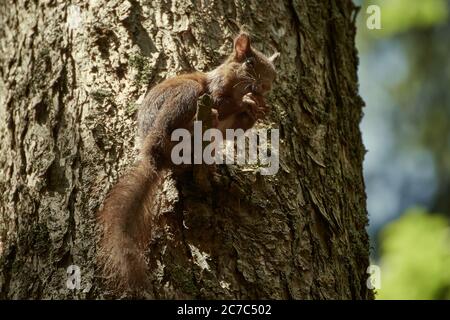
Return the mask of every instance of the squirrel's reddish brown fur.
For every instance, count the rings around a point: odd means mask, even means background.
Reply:
[[[178,128],[190,128],[196,112],[198,97],[205,93],[211,94],[217,112],[220,129],[231,128],[241,128],[245,130],[253,126],[257,119],[263,117],[266,110],[263,96],[270,88],[276,74],[273,62],[277,55],[268,58],[250,46],[250,37],[246,33],[242,33],[234,40],[234,51],[224,63],[209,73],[199,72],[177,76],[166,80],[152,88],[146,95],[138,113],[138,135],[142,143],[139,159],[133,167],[121,178],[108,194],[98,216],[103,232],[99,250],[99,256],[107,279],[111,281],[117,288],[133,290],[147,287],[146,266],[144,253],[151,234],[151,210],[154,193],[160,182],[163,171],[172,167],[170,156],[172,145],[170,139],[172,131]]]

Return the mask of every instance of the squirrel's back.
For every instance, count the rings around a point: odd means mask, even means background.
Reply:
[[[207,91],[207,74],[200,72],[193,72],[195,73],[184,74],[171,78],[167,79],[153,87],[146,95],[140,107],[137,115],[138,131],[138,136],[142,141],[148,134],[151,128],[155,127],[156,122],[171,122],[170,115],[175,115],[177,110],[165,110],[169,112],[160,112],[162,108],[171,109],[181,106],[192,105],[196,105],[196,101],[199,96]],[[157,119],[159,115],[164,115],[166,119]]]

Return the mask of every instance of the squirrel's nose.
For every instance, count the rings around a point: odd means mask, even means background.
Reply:
[[[256,93],[260,93],[261,91],[261,86],[258,84],[253,84],[252,87],[252,92]]]

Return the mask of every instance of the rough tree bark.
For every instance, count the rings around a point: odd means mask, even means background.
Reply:
[[[211,70],[230,52],[233,37],[243,24],[252,33],[255,46],[267,54],[280,50],[279,77],[269,100],[273,110],[269,121],[260,125],[280,129],[280,170],[276,176],[261,176],[251,169],[232,166],[222,169],[222,181],[210,195],[200,191],[187,179],[175,183],[169,176],[160,192],[158,214],[154,217],[156,229],[148,250],[152,286],[149,298],[184,298],[365,299],[373,296],[366,286],[369,245],[365,227],[367,223],[366,200],[362,171],[364,150],[359,129],[363,103],[358,94],[357,73],[358,60],[354,42],[356,9],[350,0],[235,1],[209,0],[111,0],[42,0],[38,1],[4,0],[0,5],[0,298],[117,298],[104,286],[95,262],[96,244],[98,236],[95,214],[106,193],[134,159],[135,113],[138,99],[148,86],[186,69]],[[76,264],[81,270],[81,289],[68,290],[66,268]]]

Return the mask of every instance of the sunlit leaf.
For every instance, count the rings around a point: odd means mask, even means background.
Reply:
[[[428,214],[418,208],[409,211],[398,220],[390,224],[383,230],[381,240],[382,255],[381,262],[381,288],[378,292],[377,299],[441,299],[450,298],[450,238],[448,221],[443,216]]]

